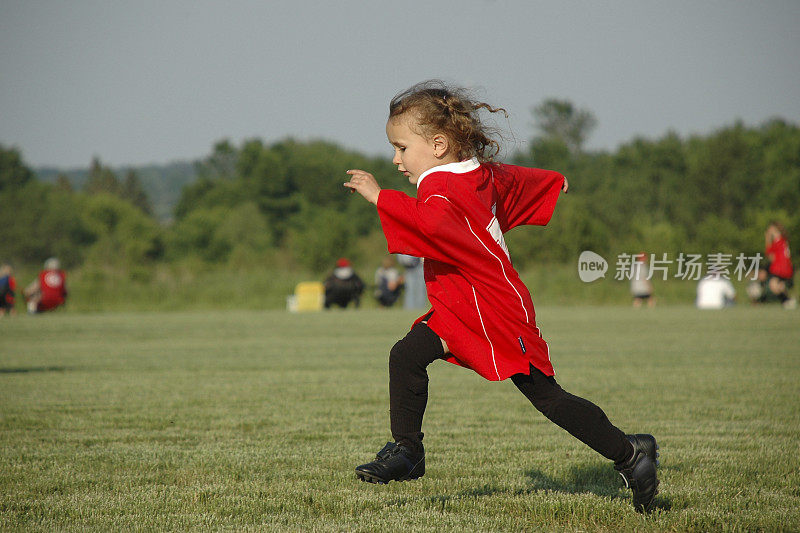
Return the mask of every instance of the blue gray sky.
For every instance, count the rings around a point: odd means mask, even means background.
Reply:
[[[535,1],[513,0],[275,1],[75,0],[68,2],[29,0],[1,0],[0,5],[0,143],[18,147],[29,166],[87,167],[93,155],[114,166],[194,159],[209,154],[215,141],[226,137],[237,143],[254,136],[270,142],[289,136],[301,139],[324,138],[368,154],[391,154],[384,132],[388,101],[397,92],[423,79],[438,78],[472,88],[486,101],[505,107],[512,116],[498,125],[505,127],[507,150],[523,148],[533,132],[530,109],[547,97],[565,98],[595,114],[599,122],[586,147],[611,150],[637,136],[656,138],[671,130],[681,135],[704,134],[740,119],[752,126],[776,116],[800,123],[800,1],[725,1]]]

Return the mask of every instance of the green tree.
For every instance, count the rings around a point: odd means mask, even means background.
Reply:
[[[120,193],[121,197],[140,209],[143,212],[152,216],[152,208],[147,195],[134,169],[129,169],[121,186]]]
[[[65,173],[61,172],[57,175],[55,185],[56,189],[66,192],[73,192],[73,188],[68,176]]]
[[[171,233],[168,243],[168,254],[170,258],[177,259],[187,256],[195,256],[211,262],[220,262],[225,260],[233,247],[231,243],[223,239],[215,238],[215,235],[232,211],[222,206],[202,207],[193,210],[178,221]]]
[[[291,217],[298,212],[300,199],[297,193],[297,188],[287,169],[287,163],[283,154],[277,150],[264,146],[260,140],[254,139],[246,142],[241,149],[238,170],[243,181],[242,185],[249,196],[255,199],[260,211],[266,219],[274,241],[280,242],[291,223]]]
[[[194,182],[183,187],[180,197],[174,208],[174,215],[177,221],[184,218],[194,209],[200,204],[201,200],[207,196],[215,187],[215,182],[207,178],[200,178]]]
[[[52,185],[32,181],[21,187],[17,187],[0,191],[0,205],[13,207],[0,209],[0,238],[4,259],[10,259],[20,263],[37,264],[51,256],[58,256],[66,266],[72,266],[80,263],[84,259],[86,249],[98,238],[80,217],[82,208],[78,197],[71,193],[55,189]]]
[[[82,220],[96,238],[87,253],[90,260],[103,265],[114,264],[126,267],[135,266],[161,258],[164,252],[163,231],[156,221],[128,202],[116,196],[104,193],[88,196],[82,196],[79,210]]]
[[[597,123],[595,116],[590,111],[583,109],[577,109],[570,101],[551,98],[544,101],[532,109],[536,126],[540,132],[542,138],[561,141],[573,153],[580,152],[584,143]]]
[[[234,179],[236,175],[239,156],[238,152],[228,139],[224,139],[215,143],[212,154],[195,165],[196,174],[201,178],[213,181],[219,179]]]
[[[517,164],[525,166],[533,166],[538,168],[553,169],[559,169],[561,172],[566,173],[566,169],[571,166],[573,155],[566,143],[562,140],[557,138],[537,137],[530,142],[528,153],[516,155],[513,160]]]
[[[293,228],[289,241],[291,249],[300,263],[317,272],[322,272],[330,268],[337,258],[346,255],[352,258],[358,258],[353,249],[355,237],[345,218],[338,211],[328,208],[311,208],[304,212],[299,226]]]
[[[121,188],[118,180],[112,169],[103,165],[99,158],[95,157],[92,161],[86,183],[84,188],[86,192],[90,194],[105,193],[116,195],[120,194]]]
[[[763,153],[763,175],[762,180],[767,186],[762,187],[758,202],[763,207],[770,207],[788,212],[793,211],[797,212],[797,207],[800,203],[800,128],[779,119],[774,119],[764,124],[760,131],[760,148]]]
[[[291,246],[286,238],[291,234],[290,241],[295,243],[301,233],[316,243],[309,220],[317,210],[325,211],[324,224],[346,226],[349,234],[356,237],[347,241],[347,246],[352,246],[356,238],[365,236],[379,228],[372,205],[355,200],[341,184],[346,178],[345,170],[352,168],[366,168],[372,170],[386,187],[403,188],[403,178],[385,158],[368,158],[323,141],[301,142],[288,139],[267,146],[260,139],[249,139],[236,152],[235,178],[229,179],[205,177],[185,188],[175,211],[179,223],[174,230],[182,235],[176,238],[175,245],[184,250],[197,246],[214,248],[214,235],[217,230],[219,212],[239,212],[244,204],[251,203],[258,207],[259,217],[252,222],[265,227],[267,241],[272,246],[282,247]],[[215,258],[223,259],[226,253],[220,248],[205,256],[210,260]],[[192,220],[198,228],[189,228],[182,222]],[[312,258],[309,264],[321,264]],[[348,252],[340,248],[339,253]]]
[[[7,148],[0,143],[0,191],[13,187],[20,187],[31,181],[33,177],[33,172],[23,163],[21,154],[16,148]]]

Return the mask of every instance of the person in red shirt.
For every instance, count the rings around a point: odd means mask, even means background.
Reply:
[[[39,313],[55,309],[61,306],[65,303],[67,295],[67,291],[65,282],[66,278],[66,274],[60,267],[60,261],[56,258],[51,258],[46,261],[43,270],[39,273],[37,278],[25,289],[24,293],[28,306],[29,313]]]
[[[784,226],[780,222],[772,221],[765,232],[765,242],[767,261],[767,270],[768,274],[767,285],[768,290],[778,298],[782,304],[787,305],[794,301],[789,296],[789,291],[793,286],[793,268],[790,249]]]
[[[505,111],[474,100],[462,89],[452,88],[435,79],[412,87],[392,99],[386,133],[395,151],[393,162],[417,189],[416,198],[394,190],[381,189],[371,173],[357,169],[347,171],[351,179],[344,185],[376,205],[389,252],[424,257],[424,273],[431,310],[415,321],[409,333],[391,349],[389,361],[390,423],[393,441],[386,444],[373,461],[356,467],[356,475],[363,481],[378,483],[419,478],[425,473],[422,421],[427,402],[428,378],[426,367],[439,358],[471,369],[490,381],[509,379],[549,419],[610,460],[633,490],[633,505],[639,511],[649,510],[657,490],[657,444],[652,434],[627,435],[612,424],[599,407],[562,389],[555,380],[549,347],[537,325],[531,296],[512,264],[503,234],[518,225],[546,225],[552,216],[560,192],[569,190],[567,180],[558,172],[502,164],[492,161],[500,148],[481,123],[478,110],[493,112]]]

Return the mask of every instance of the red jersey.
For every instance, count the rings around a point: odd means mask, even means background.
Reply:
[[[788,241],[782,236],[772,242],[766,250],[766,254],[774,257],[769,267],[769,273],[782,278],[789,279],[793,277],[793,269]]]
[[[45,310],[52,309],[61,305],[65,302],[67,292],[65,285],[65,280],[66,276],[63,270],[44,270],[39,273],[39,281],[41,293],[41,299],[39,305],[39,310]]]
[[[499,164],[480,164],[475,159],[432,168],[421,175],[417,184],[417,199],[395,190],[382,190],[376,204],[390,253],[401,253],[425,258],[424,266],[426,286],[433,313],[427,321],[428,326],[446,342],[449,350],[447,361],[470,368],[488,380],[503,380],[517,373],[529,374],[532,365],[547,375],[554,375],[548,347],[536,325],[533,305],[530,294],[512,265],[502,234],[516,226],[525,224],[546,225],[551,217],[565,177],[557,172]],[[429,315],[430,311],[415,321],[415,325]]]

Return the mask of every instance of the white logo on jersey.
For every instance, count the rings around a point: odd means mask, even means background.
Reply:
[[[47,272],[44,277],[45,284],[50,287],[57,288],[62,285],[62,281],[61,277],[58,273],[52,272]]]
[[[510,255],[505,242],[503,234],[499,222],[496,217],[493,217],[486,229],[492,237],[497,244],[502,248],[508,258],[510,259]],[[496,204],[494,204],[491,209],[493,214],[496,213]]]

